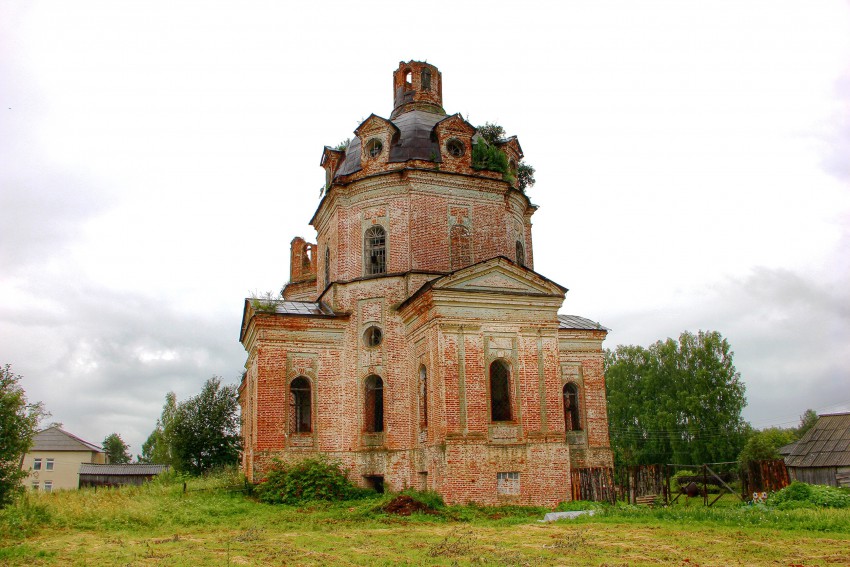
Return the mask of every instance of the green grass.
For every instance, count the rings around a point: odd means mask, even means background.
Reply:
[[[443,506],[434,494],[407,493],[432,505],[438,513],[398,517],[380,510],[394,495],[379,495],[343,502],[312,502],[300,505],[268,505],[226,488],[239,482],[231,476],[188,481],[188,492],[183,492],[182,478],[165,479],[142,487],[32,494],[0,512],[0,565],[183,565],[197,567],[208,565],[401,565],[661,565],[850,565],[850,509],[781,509],[730,504],[706,509],[694,499],[668,508],[597,505],[597,515],[549,524],[538,523],[546,509],[519,507]]]

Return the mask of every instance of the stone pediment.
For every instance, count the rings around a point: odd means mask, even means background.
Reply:
[[[551,295],[564,296],[566,289],[531,270],[517,265],[505,257],[499,257],[469,266],[451,274],[435,280],[432,284],[432,288],[436,290],[448,290],[506,292],[535,295]]]

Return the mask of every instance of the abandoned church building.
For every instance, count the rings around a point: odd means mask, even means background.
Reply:
[[[240,389],[244,473],[256,482],[274,458],[292,461],[321,454],[341,462],[355,482],[381,490],[421,489],[438,491],[448,503],[552,505],[571,498],[571,470],[612,466],[607,423],[602,344],[608,330],[588,318],[557,314],[568,290],[534,271],[531,218],[536,208],[517,184],[516,168],[524,154],[516,137],[504,139],[485,149],[482,135],[459,114],[447,115],[442,106],[442,75],[431,63],[403,62],[393,74],[394,107],[388,119],[372,114],[360,124],[345,147],[325,147],[320,162],[326,173],[324,194],[310,222],[318,234],[314,244],[297,237],[291,243],[290,278],[283,291],[284,300],[245,300],[240,339],[249,356]],[[475,159],[482,150],[501,151],[505,171],[494,171]]]

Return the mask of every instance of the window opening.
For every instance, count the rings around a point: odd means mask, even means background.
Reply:
[[[308,433],[312,431],[311,396],[311,388],[309,380],[304,377],[298,377],[292,381],[290,386],[291,398],[290,402],[291,412],[291,425],[290,430],[294,433]]]
[[[372,489],[376,492],[380,494],[384,494],[384,477],[380,475],[368,475],[364,477],[364,478],[368,487]]]
[[[37,491],[39,488],[39,482],[37,481],[33,481],[32,480],[31,485],[32,490]]]
[[[465,150],[464,144],[460,141],[456,139],[452,139],[447,142],[446,147],[449,154],[454,157],[460,157],[464,154]]]
[[[370,326],[364,333],[364,342],[367,347],[375,347],[380,345],[382,341],[382,332],[380,328],[376,326]]]
[[[376,275],[386,273],[386,234],[384,228],[378,225],[370,227],[365,233],[366,269],[366,275]]]
[[[500,421],[511,421],[510,382],[509,378],[510,372],[507,364],[502,360],[497,360],[490,364],[490,386],[491,408],[491,421],[495,422]]]
[[[578,393],[578,387],[573,383],[568,383],[563,388],[563,399],[565,427],[567,431],[582,431],[580,416]]]
[[[464,225],[455,225],[451,228],[450,235],[450,269],[455,270],[459,269],[472,263],[472,250],[470,232]]]
[[[520,476],[519,472],[497,472],[497,493],[501,495],[516,495],[520,494]]]
[[[45,469],[46,471],[50,471],[54,470],[54,459],[52,458],[47,458],[45,464]]]
[[[420,418],[420,428],[426,428],[428,425],[428,414],[427,391],[427,369],[423,364],[419,370],[419,396]]]
[[[52,492],[52,488],[53,482],[48,480],[49,481],[44,481],[44,491],[50,493],[48,492]]]
[[[431,71],[427,68],[423,68],[421,75],[421,88],[424,92],[430,90],[431,86]]]
[[[372,138],[366,145],[366,149],[368,156],[374,158],[381,154],[383,147],[382,142],[376,138]]]
[[[517,239],[516,246],[516,260],[519,265],[525,266],[525,259],[524,248],[521,242]]]
[[[325,285],[327,286],[330,282],[330,252],[329,247],[326,247],[325,253],[324,264]]]
[[[364,420],[367,432],[372,433],[376,433],[383,432],[384,428],[383,403],[383,381],[379,376],[371,375],[366,379],[365,386],[365,403]]]
[[[41,470],[42,466],[42,459],[40,458],[35,458],[33,462],[33,466],[32,469],[35,470]]]
[[[412,86],[412,73],[410,70],[406,70],[405,73],[405,81],[406,85],[404,86]]]

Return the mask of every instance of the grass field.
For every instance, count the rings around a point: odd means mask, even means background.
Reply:
[[[850,565],[850,510],[820,509],[774,510],[762,507],[724,507],[707,509],[692,502],[665,509],[621,506],[600,508],[595,516],[544,524],[539,522],[546,510],[530,508],[447,507],[434,514],[416,514],[404,518],[379,511],[389,495],[340,503],[316,503],[303,507],[266,505],[224,489],[233,479],[217,478],[191,482],[185,495],[181,483],[154,483],[145,487],[30,495],[17,505],[0,511],[0,564],[17,565],[363,565],[675,565],[687,566],[732,565]]]

